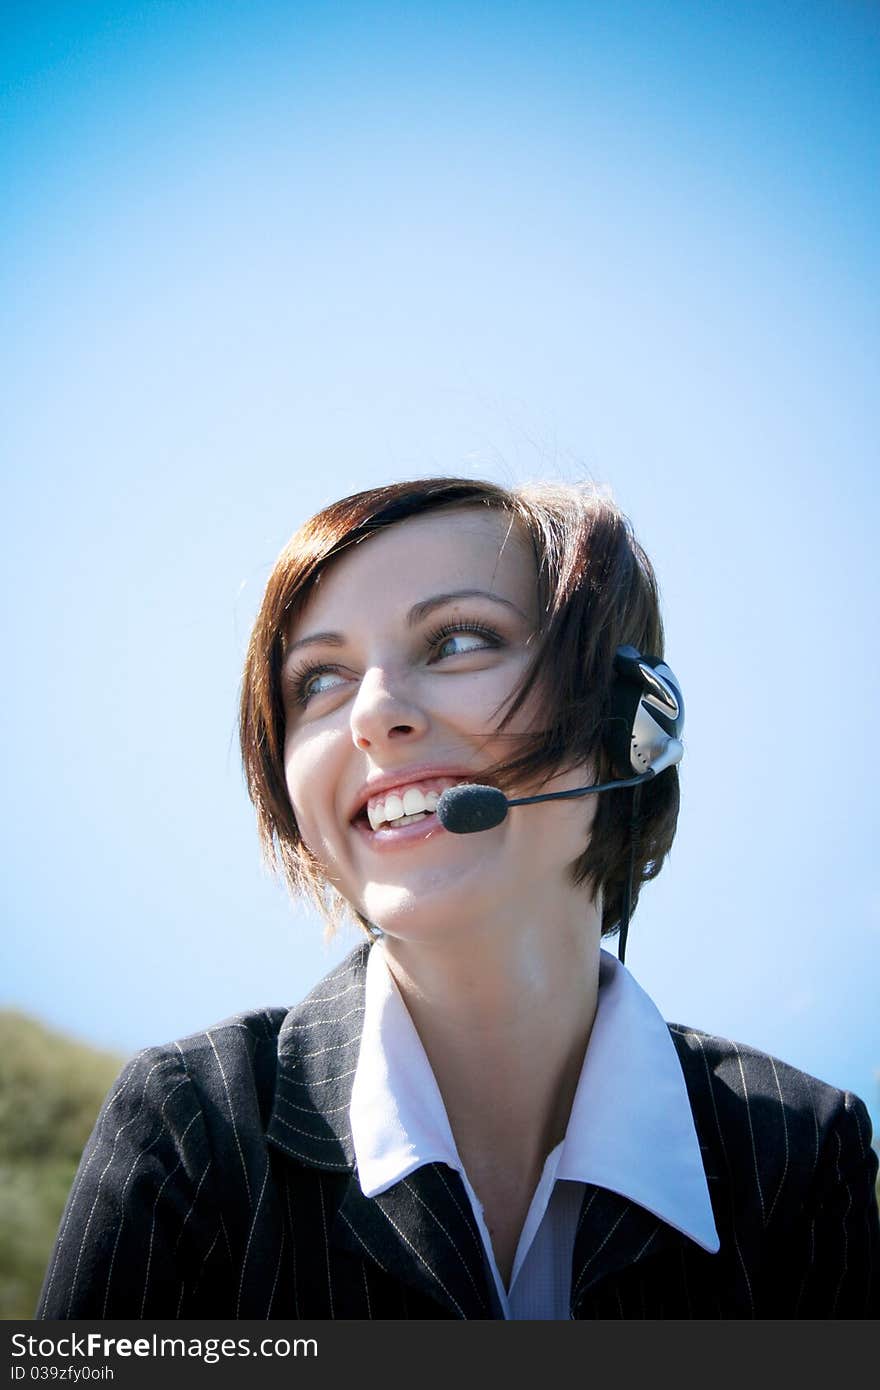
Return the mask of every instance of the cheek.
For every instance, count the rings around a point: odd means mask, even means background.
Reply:
[[[333,800],[336,783],[333,772],[330,742],[325,737],[306,740],[290,739],[286,742],[284,758],[286,787],[300,834],[307,847],[320,857],[320,847],[332,825]]]
[[[532,734],[547,728],[549,699],[547,692],[543,691],[539,684],[530,690],[524,702],[518,709],[505,730],[507,736],[518,734]],[[525,672],[527,664],[525,658],[520,664],[512,677],[507,684],[506,694],[510,695]],[[505,702],[501,712],[502,717],[509,707]]]
[[[295,818],[301,847],[309,856],[314,866],[326,878],[330,878],[330,867],[335,858],[327,838],[326,818],[321,816],[319,809],[311,799],[297,794],[297,783],[288,772],[287,780],[288,793]]]

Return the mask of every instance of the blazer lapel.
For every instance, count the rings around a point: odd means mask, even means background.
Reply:
[[[374,1198],[364,1198],[357,1175],[348,1113],[358,1058],[363,1017],[366,964],[370,946],[366,943],[351,954],[286,1016],[279,1034],[276,1090],[266,1138],[296,1163],[350,1176],[347,1191],[328,1232],[331,1244],[369,1257],[383,1270],[439,1300],[456,1318],[492,1317],[481,1240],[460,1176],[437,1162],[419,1169]]]
[[[577,1319],[586,1296],[599,1282],[617,1271],[630,1266],[672,1244],[681,1244],[687,1238],[662,1220],[629,1199],[608,1189],[588,1185],[585,1193],[575,1240],[572,1265],[571,1316]]]
[[[356,1174],[351,1180],[331,1233],[331,1240],[358,1253],[368,1253],[384,1271],[443,1303],[454,1317],[466,1319],[492,1318],[482,1242],[459,1174],[437,1162],[422,1167],[374,1198],[364,1198]]]

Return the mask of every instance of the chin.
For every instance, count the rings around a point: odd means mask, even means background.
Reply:
[[[428,939],[441,933],[446,936],[460,928],[472,932],[479,923],[498,912],[502,896],[499,885],[490,884],[483,873],[476,884],[467,882],[468,875],[427,875],[424,881],[392,884],[375,882],[366,885],[359,907],[363,914],[387,935],[415,941]]]

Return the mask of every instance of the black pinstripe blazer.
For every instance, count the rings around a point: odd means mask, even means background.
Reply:
[[[270,1009],[232,1019],[179,1043],[142,1052],[127,1065],[103,1106],[68,1199],[38,1307],[40,1318],[486,1318],[492,1316],[481,1240],[459,1176],[442,1164],[427,1165],[374,1199],[364,1198],[356,1176],[348,1115],[364,1002],[367,943],[357,949],[294,1010]],[[587,1186],[575,1243],[571,1300],[572,1318],[862,1318],[877,1315],[880,1242],[874,1184],[877,1165],[862,1101],[747,1048],[672,1024],[700,1141],[722,1248],[709,1253],[631,1201],[602,1188]]]

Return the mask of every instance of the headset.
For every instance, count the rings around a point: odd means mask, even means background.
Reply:
[[[685,750],[681,738],[684,722],[684,702],[679,681],[663,659],[642,654],[632,645],[621,645],[615,652],[610,714],[606,743],[618,776],[611,781],[565,791],[508,799],[500,789],[486,785],[464,784],[446,790],[440,798],[436,813],[443,827],[453,833],[464,834],[491,829],[506,818],[509,808],[552,800],[576,798],[606,791],[633,788],[630,824],[630,864],[625,886],[619,933],[618,958],[623,964],[632,905],[632,888],[638,841],[641,785],[681,762]]]

